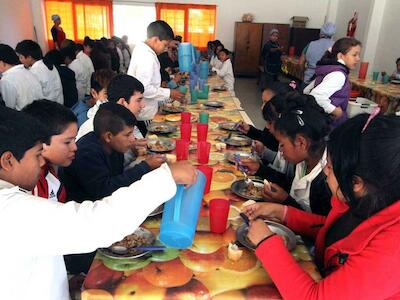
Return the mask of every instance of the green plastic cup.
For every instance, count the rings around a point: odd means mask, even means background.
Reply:
[[[376,72],[373,72],[372,79],[374,81],[378,81],[379,76],[379,72],[378,71],[374,71]]]
[[[208,124],[209,120],[209,114],[206,112],[200,112],[199,115],[199,123],[201,123]]]
[[[389,75],[385,74],[383,77],[383,82],[384,84],[388,84],[390,80],[390,79]]]
[[[180,86],[179,89],[181,93],[186,94],[188,89],[187,86]]]
[[[198,95],[198,91],[195,89],[194,89],[190,92],[191,98],[191,104],[197,103]]]

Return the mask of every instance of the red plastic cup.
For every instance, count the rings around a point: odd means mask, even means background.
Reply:
[[[190,142],[185,140],[179,139],[177,139],[176,142],[176,157],[178,161],[181,160],[187,160],[189,156],[189,146]]]
[[[185,140],[186,141],[190,141],[191,139],[192,124],[190,123],[184,123],[186,124],[181,124],[180,127],[181,135],[181,139]]]
[[[291,57],[295,55],[295,47],[293,46],[292,45],[289,49],[289,56],[291,56]]]
[[[197,126],[197,138],[198,142],[204,141],[203,142],[207,141],[208,128],[208,124],[200,123],[198,123]]]
[[[191,113],[189,112],[181,112],[181,124],[190,124],[191,122]]]
[[[212,199],[209,204],[209,209],[210,227],[210,231],[214,233],[221,233],[225,232],[227,224],[227,222],[230,206],[229,200],[225,199],[215,198],[217,199]]]
[[[197,167],[198,170],[202,172],[205,176],[206,178],[206,182],[204,190],[204,195],[210,192],[210,188],[212,179],[213,172],[213,168],[208,166],[202,165],[201,165]]]
[[[201,164],[207,164],[209,160],[209,156],[211,147],[211,143],[203,141],[197,143],[197,153],[198,163]]]
[[[361,62],[359,72],[359,79],[365,79],[366,77],[369,63],[367,62]]]

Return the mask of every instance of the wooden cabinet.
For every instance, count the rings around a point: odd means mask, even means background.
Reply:
[[[235,25],[235,49],[234,70],[235,74],[239,75],[256,76],[258,73],[259,60],[261,49],[263,27],[263,23],[247,23],[237,22]]]

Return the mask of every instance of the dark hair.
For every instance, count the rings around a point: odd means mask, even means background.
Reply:
[[[43,59],[43,62],[49,70],[53,70],[54,64],[52,61],[44,57],[41,48],[39,44],[31,40],[24,40],[20,42],[19,42],[16,47],[16,51],[17,53],[26,57],[31,56],[34,60],[39,60]]]
[[[84,50],[84,49],[83,45],[79,43],[77,43],[76,46],[76,51],[79,51],[77,52],[82,51]]]
[[[180,42],[181,44],[183,39],[182,36],[178,35],[177,35],[174,37],[174,40]]]
[[[87,46],[93,48],[95,43],[96,42],[89,37],[90,36],[85,36],[84,40],[83,41],[83,46]]]
[[[116,75],[117,74],[113,71],[108,69],[102,69],[95,71],[91,76],[91,88],[95,90],[97,92],[99,92],[103,89],[107,88],[110,82]]]
[[[346,37],[340,39],[336,41],[332,47],[331,51],[327,50],[324,55],[318,63],[319,64],[329,64],[337,61],[337,56],[339,53],[346,54],[350,51],[352,47],[358,46],[362,46],[361,42],[354,38]]]
[[[93,63],[95,71],[96,70],[105,69],[110,69],[111,71],[111,59],[109,54],[108,54],[106,49],[101,41],[96,41],[92,51],[90,57]]]
[[[174,38],[174,34],[172,29],[169,24],[162,20],[158,20],[149,24],[147,28],[147,38],[157,37],[161,40],[171,40]]]
[[[22,159],[26,151],[38,144],[47,142],[50,135],[48,131],[43,124],[36,119],[24,113],[5,107],[0,106],[0,155],[7,151],[11,152],[17,160]]]
[[[62,43],[60,51],[61,55],[64,61],[67,58],[71,59],[69,60],[74,60],[76,57],[76,45],[74,41],[70,40],[64,40]]]
[[[106,102],[100,106],[94,118],[94,132],[99,138],[101,134],[106,132],[110,132],[114,135],[116,135],[123,130],[125,126],[135,126],[137,121],[134,115],[128,109],[121,105],[111,102]]]
[[[67,126],[73,123],[77,123],[77,118],[71,110],[64,106],[56,102],[47,100],[37,100],[24,107],[22,111],[34,117],[42,123],[51,131],[51,135],[57,135],[62,133],[66,130]]]
[[[263,93],[266,89],[267,90],[271,91],[274,95],[285,95],[289,93],[294,91],[292,87],[290,87],[288,83],[278,82],[269,82],[265,81],[263,84],[262,89]]]
[[[398,59],[397,57],[396,64],[400,63],[400,56]]]
[[[215,46],[214,50],[214,54],[217,55],[217,51],[218,47],[222,47],[222,49],[220,51],[225,48],[223,44],[222,43],[217,40],[219,42],[215,42],[214,44]]]
[[[400,118],[395,116],[388,116],[378,115],[372,120],[364,132],[361,131],[370,115],[366,114],[361,114],[347,121],[337,128],[330,134],[330,138],[328,144],[328,152],[332,163],[333,171],[337,180],[341,191],[350,205],[360,217],[367,218],[372,215],[390,205],[400,199]],[[359,199],[357,199],[353,191],[354,177],[359,176],[364,182],[366,186],[367,194]]]
[[[19,58],[13,48],[12,48],[8,45],[4,44],[0,44],[0,61],[2,61],[5,63],[12,65],[16,65],[20,64]]]
[[[324,150],[326,145],[325,137],[329,134],[330,128],[329,124],[330,120],[329,115],[325,113],[323,109],[317,104],[314,97],[310,95],[301,95],[296,92],[289,93],[285,99],[286,103],[286,106],[284,111],[280,113],[275,123],[275,129],[290,138],[293,142],[298,134],[303,135],[310,140],[311,144],[309,150],[309,155],[314,156],[321,156]]]
[[[269,101],[265,103],[262,109],[262,114],[265,121],[270,122],[275,122],[278,118],[280,114],[286,110],[286,100],[284,96],[282,95],[274,95]]]
[[[229,54],[231,53],[228,49],[224,48],[218,52],[223,52],[227,55],[231,55]]]
[[[108,96],[108,100],[111,102],[117,102],[120,98],[124,98],[127,103],[129,103],[131,96],[136,92],[144,93],[144,87],[142,83],[134,77],[129,75],[123,74],[119,74],[114,77],[109,83],[107,92]]]
[[[58,66],[59,66],[64,63],[63,60],[63,58],[59,50],[53,49],[55,50],[50,50],[49,52],[45,53],[47,54],[43,57],[47,60],[53,64],[53,65]]]

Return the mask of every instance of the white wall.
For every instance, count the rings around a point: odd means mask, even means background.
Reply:
[[[375,64],[374,66],[377,71],[385,71],[391,74],[395,69],[395,61],[400,55],[400,41],[398,33],[399,23],[400,23],[399,19],[398,14],[400,10],[400,1],[396,0],[387,0],[381,29],[379,36],[379,40],[375,58]]]
[[[14,48],[18,42],[24,39],[34,39],[33,22],[32,12],[29,0],[18,0],[18,5],[9,1],[2,0],[0,3],[0,43],[10,44],[9,45]]]

